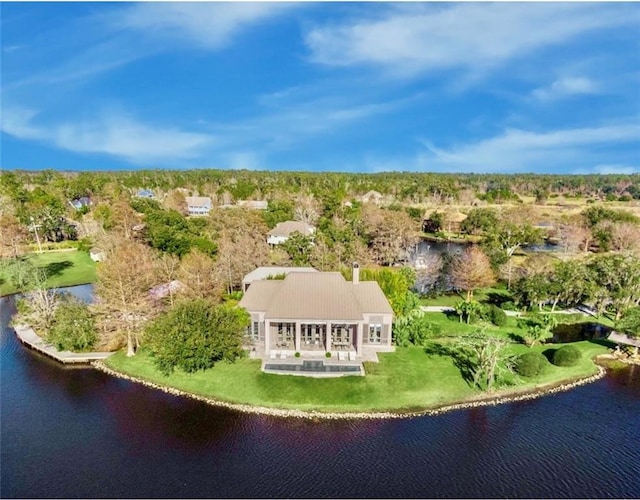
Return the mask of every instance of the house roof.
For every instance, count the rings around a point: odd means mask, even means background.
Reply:
[[[264,311],[266,319],[293,320],[310,320],[361,321],[365,313],[391,314],[392,310],[376,282],[361,282],[356,285],[345,280],[341,273],[334,272],[292,272],[283,280],[260,281],[253,283],[238,304],[250,311]]]
[[[366,193],[360,197],[362,200],[374,198],[376,199],[380,199],[384,196],[379,192],[374,190],[371,190]]]
[[[211,207],[212,203],[212,201],[210,197],[186,197],[185,200],[188,206],[196,206],[201,207],[199,206]]]
[[[270,276],[274,276],[284,274],[288,274],[291,272],[318,272],[317,270],[311,267],[258,267],[243,278],[242,283],[245,284],[260,280],[264,280]]]
[[[268,209],[268,200],[240,200],[237,202],[237,206],[242,207],[256,209]]]
[[[304,222],[300,221],[287,221],[276,224],[276,227],[269,231],[267,235],[272,236],[288,237],[293,233],[297,231],[306,236],[311,235],[315,231],[314,227]]]

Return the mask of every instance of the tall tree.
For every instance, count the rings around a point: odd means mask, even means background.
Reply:
[[[212,258],[206,254],[196,249],[192,251],[182,259],[178,275],[181,282],[185,285],[181,292],[190,298],[208,298],[214,300],[218,300],[221,295],[222,287],[220,280],[219,275],[214,266],[214,262]]]
[[[477,245],[472,245],[461,254],[454,257],[451,268],[453,283],[456,289],[467,291],[467,301],[470,301],[473,296],[473,291],[478,288],[490,286],[495,283],[495,276],[489,260],[485,253]]]
[[[157,283],[156,267],[153,254],[150,248],[145,245],[129,240],[125,240],[98,266],[95,290],[99,303],[99,307],[103,314],[110,315],[120,331],[124,330],[127,341],[127,356],[133,356],[140,342],[140,328],[152,315],[151,298],[148,290]]]

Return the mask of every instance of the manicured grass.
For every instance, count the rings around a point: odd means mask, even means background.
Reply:
[[[190,374],[178,371],[167,378],[158,372],[149,353],[143,349],[135,356],[128,359],[122,350],[104,361],[112,369],[156,383],[224,401],[277,408],[342,412],[426,409],[480,397],[483,393],[471,387],[463,378],[452,357],[436,354],[428,354],[422,347],[397,348],[396,353],[379,354],[380,363],[365,363],[366,375],[362,377],[353,376],[325,379],[261,373],[258,360],[242,359],[233,364],[221,363],[207,371]],[[540,385],[568,380],[596,373],[596,368],[591,359],[593,355],[606,352],[606,348],[589,342],[574,343],[583,351],[583,358],[577,367],[561,368],[550,365],[545,373],[534,379],[525,379],[513,374],[506,379],[508,386],[500,389],[500,393],[533,389]],[[528,351],[526,346],[515,345],[508,347],[515,353]],[[537,346],[535,350],[547,350],[548,346]]]
[[[68,251],[37,253],[28,254],[25,258],[38,267],[45,270],[48,276],[47,287],[63,287],[95,282],[96,278],[96,265],[86,252],[72,250]],[[19,291],[11,282],[10,284],[8,277],[0,274],[0,296],[15,293]]]

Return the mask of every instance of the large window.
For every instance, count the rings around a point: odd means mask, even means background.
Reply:
[[[308,346],[318,346],[323,343],[323,339],[325,328],[325,324],[301,324],[301,340],[303,345]]]
[[[346,346],[350,345],[351,341],[350,329],[349,325],[332,325],[332,341],[335,346]]]
[[[248,328],[247,329],[247,334],[249,338],[255,341],[257,341],[259,337],[259,322],[252,322]]]
[[[380,344],[382,340],[382,324],[370,324],[369,327],[368,342],[371,344]]]
[[[277,342],[283,346],[287,344],[293,343],[295,335],[295,323],[278,323]]]

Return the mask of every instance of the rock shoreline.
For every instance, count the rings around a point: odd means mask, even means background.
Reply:
[[[347,420],[368,419],[373,420],[388,419],[411,418],[423,416],[434,416],[457,410],[468,409],[536,399],[544,396],[566,391],[582,385],[591,383],[604,377],[606,370],[597,363],[598,373],[567,383],[546,388],[539,388],[520,394],[500,396],[446,405],[436,408],[417,411],[382,412],[378,411],[366,412],[327,412],[272,408],[227,402],[208,397],[197,395],[175,388],[161,385],[114,370],[108,367],[101,361],[91,363],[93,367],[112,376],[134,382],[172,395],[190,398],[211,405],[245,413],[287,418],[338,420]]]

